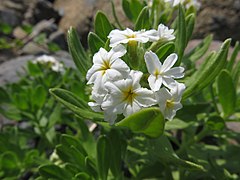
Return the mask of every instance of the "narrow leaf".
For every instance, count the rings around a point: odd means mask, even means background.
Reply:
[[[223,70],[218,77],[217,82],[217,87],[219,99],[219,101],[223,110],[225,117],[230,115],[235,111],[236,99],[236,92],[232,77],[231,77],[230,73],[226,70]]]
[[[149,12],[148,7],[144,7],[146,8],[143,8],[138,17],[135,24],[135,30],[149,29],[150,27],[149,16]]]
[[[94,26],[96,35],[97,34],[105,43],[107,40],[107,36],[108,36],[110,32],[113,28],[111,24],[106,16],[103,12],[99,11],[98,11],[95,17]]]
[[[178,56],[178,61],[176,62],[176,66],[179,66],[181,64],[181,60],[184,53],[185,48],[187,44],[187,39],[186,32],[187,34],[185,18],[185,13],[182,5],[180,3],[179,5],[179,9],[177,23],[177,28],[176,33],[177,31],[175,45],[177,53],[179,57]]]
[[[110,165],[110,161],[111,161],[109,158],[109,154],[111,153],[110,146],[111,148],[109,140],[106,136],[100,136],[97,142],[97,166],[99,175],[101,180],[107,180],[108,173]]]
[[[80,116],[88,119],[95,120],[93,119],[101,120],[104,118],[102,114],[94,112],[91,111],[88,106],[86,102],[82,100],[77,97],[72,93],[66,90],[58,88],[52,88],[54,89],[50,89],[50,93],[60,102],[75,113]]]
[[[94,54],[100,49],[100,48],[105,46],[104,40],[103,42],[100,37],[94,33],[92,32],[91,31],[88,35],[88,45],[93,55]]]
[[[74,62],[76,66],[79,70],[83,76],[85,76],[89,68],[91,63],[90,62],[84,49],[79,39],[77,32],[74,28],[71,27],[68,32],[67,36],[67,40],[69,49],[69,51],[71,54]]]
[[[39,172],[41,176],[47,179],[55,179],[62,180],[71,179],[71,175],[68,172],[61,168],[55,165],[44,165],[39,168]]]
[[[204,88],[210,84],[217,76],[220,72],[225,66],[227,60],[228,50],[230,45],[231,39],[227,39],[223,44],[221,47],[220,51],[215,55],[213,54],[208,57],[206,62],[202,64],[198,70],[185,82],[187,87],[183,95],[183,99],[184,99],[190,96],[198,93]]]
[[[163,60],[167,58],[167,56],[168,56],[172,53],[173,53],[175,49],[175,44],[173,42],[169,42],[165,44],[159,48],[156,52],[156,53],[160,60]]]
[[[200,59],[207,51],[212,41],[213,36],[212,35],[208,35],[207,37],[203,39],[201,43],[200,43],[194,48],[186,55],[185,55],[184,59],[188,58],[193,62],[194,62]]]

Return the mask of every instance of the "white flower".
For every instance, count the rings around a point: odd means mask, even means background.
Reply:
[[[172,120],[175,115],[176,115],[176,111],[182,108],[182,104],[180,103],[182,95],[185,89],[185,85],[181,83],[177,83],[174,88],[171,89],[170,92],[165,88],[161,88],[160,90],[155,93],[157,101],[159,105],[161,111],[166,119],[171,120]]]
[[[91,108],[93,111],[98,112],[102,112],[103,110],[101,109],[101,105],[104,99],[107,94],[107,90],[105,89],[104,84],[100,81],[98,81],[96,85],[92,87],[91,99],[95,102],[89,102],[88,104]]]
[[[174,7],[181,3],[187,6],[186,7],[186,8],[190,8],[188,7],[193,6],[197,9],[199,9],[201,5],[197,0],[165,0],[166,3],[169,3]]]
[[[62,72],[64,71],[63,64],[56,60],[53,56],[43,55],[41,56],[40,56],[33,61],[33,63],[38,63],[43,64],[50,65],[50,66],[52,70],[53,71],[58,72]]]
[[[172,29],[170,29],[166,26],[162,24],[161,23],[158,27],[158,33],[159,39],[161,39],[165,40],[170,41],[176,38],[175,37],[173,34],[174,30]]]
[[[110,47],[114,47],[119,44],[126,44],[130,42],[138,42],[145,43],[149,41],[150,39],[150,37],[148,37],[153,35],[151,34],[155,34],[155,31],[152,30],[148,31],[143,30],[139,31],[134,31],[128,28],[127,29],[122,31],[117,29],[111,31],[108,37],[110,40]]]
[[[171,89],[172,87],[176,82],[173,78],[182,78],[184,75],[183,70],[184,72],[184,68],[182,67],[172,67],[176,62],[178,57],[177,54],[174,53],[168,56],[162,65],[157,55],[151,51],[148,52],[146,52],[144,56],[148,71],[150,74],[150,76],[148,78],[149,85],[152,90],[154,91],[158,91],[160,88],[162,84],[167,87]]]
[[[102,48],[94,55],[93,60],[93,66],[89,69],[87,73],[86,78],[88,81],[87,85],[88,84],[100,84],[104,83],[108,80],[116,80],[120,79],[125,78],[127,77],[130,71],[130,70],[126,63],[122,60],[119,58],[121,57],[126,53],[126,49],[122,45],[118,45],[112,49],[108,53],[106,50]]]
[[[153,91],[141,87],[139,82],[142,76],[142,72],[138,71],[131,71],[129,77],[126,79],[119,80],[114,82],[110,82],[110,81],[105,83],[105,86],[108,91],[108,94],[104,100],[101,106],[105,113],[105,120],[109,121],[111,124],[114,123],[117,114],[123,114],[125,117],[138,111],[142,108],[144,107],[148,107],[153,105],[156,104],[154,97]]]

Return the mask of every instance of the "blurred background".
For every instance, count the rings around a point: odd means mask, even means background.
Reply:
[[[55,51],[62,50],[67,51],[66,34],[67,31],[70,26],[76,27],[80,36],[84,46],[86,47],[87,33],[92,30],[94,15],[98,10],[104,11],[109,17],[113,21],[111,5],[110,0],[29,0],[0,0],[0,63],[20,55],[46,53],[57,52]],[[235,42],[240,39],[240,0],[200,0],[201,4],[198,14],[197,23],[195,27],[194,39],[201,39],[210,33],[214,33],[214,40],[223,40],[231,36]],[[116,5],[116,11],[120,18],[120,21],[127,26],[131,26],[127,19],[123,14],[121,7],[121,0],[114,0],[114,4]]]

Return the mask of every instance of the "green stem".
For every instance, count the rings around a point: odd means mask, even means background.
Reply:
[[[123,28],[120,23],[116,14],[115,7],[113,1],[111,0],[112,10],[114,18],[116,22],[120,29],[124,29]]]
[[[206,136],[208,134],[209,130],[207,127],[203,127],[205,128],[199,133],[192,138],[188,141],[184,143],[183,143],[179,150],[177,152],[178,155],[182,155],[185,151],[185,150],[191,146],[192,145],[196,143]]]
[[[210,92],[213,104],[215,109],[218,114],[220,114],[220,111],[218,110],[217,103],[215,97],[214,91],[212,85],[210,87]]]

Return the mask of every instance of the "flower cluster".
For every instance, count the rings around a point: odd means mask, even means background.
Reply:
[[[93,84],[91,97],[93,101],[89,102],[89,106],[96,112],[104,112],[105,120],[113,124],[119,115],[122,114],[126,117],[138,111],[143,108],[158,105],[165,118],[171,120],[175,115],[177,110],[181,108],[182,106],[180,102],[182,94],[185,88],[184,84],[179,83],[174,79],[182,78],[184,75],[184,67],[173,67],[177,60],[178,56],[174,53],[169,55],[163,63],[161,62],[156,54],[150,50],[145,50],[144,57],[138,57],[138,53],[134,52],[137,56],[134,60],[144,59],[143,63],[140,63],[146,65],[145,72],[139,71],[140,68],[133,70],[131,65],[126,57],[131,58],[133,56],[127,56],[129,47],[135,46],[135,52],[144,43],[150,42],[169,41],[174,40],[173,30],[160,23],[157,29],[134,31],[130,29],[122,30],[115,29],[111,31],[108,37],[110,40],[110,52],[102,48],[93,56],[93,66],[88,71],[86,77],[88,81],[87,84]],[[146,86],[142,87],[141,81],[143,76],[148,75],[148,83],[145,81]]]
[[[165,0],[166,3],[169,3],[174,7],[181,3],[187,7],[185,8],[188,8],[192,6],[193,6],[197,9],[199,9],[201,5],[198,1],[199,0]]]
[[[53,56],[43,55],[41,56],[40,56],[33,61],[33,63],[37,63],[41,64],[46,65],[51,68],[52,71],[58,72],[62,72],[64,71],[63,64],[56,60]]]

